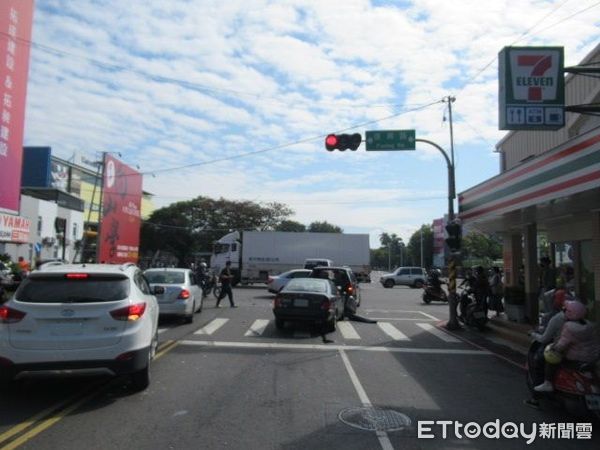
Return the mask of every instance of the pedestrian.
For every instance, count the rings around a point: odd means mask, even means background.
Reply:
[[[495,311],[497,318],[504,310],[502,300],[504,291],[504,287],[499,267],[493,267],[491,271],[491,275],[489,280],[490,288],[490,309]]]
[[[236,307],[233,300],[233,295],[231,285],[234,277],[233,273],[231,269],[231,262],[227,261],[225,266],[220,273],[219,278],[221,285],[221,291],[217,299],[216,305],[217,309],[220,305],[220,301],[227,295],[232,308]]]
[[[29,264],[22,256],[18,256],[18,263],[19,269],[23,278],[27,276],[31,269]]]
[[[473,289],[476,303],[484,309],[486,315],[487,317],[488,305],[488,298],[490,295],[490,287],[489,282],[484,269],[482,266],[477,266],[475,269],[475,283]]]

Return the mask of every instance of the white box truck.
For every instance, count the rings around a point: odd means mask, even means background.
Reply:
[[[259,231],[236,231],[228,234],[216,241],[211,259],[211,268],[218,274],[227,261],[231,261],[231,267],[236,274],[236,281],[240,281],[244,284],[266,282],[269,275],[276,275],[292,269],[303,268],[306,259],[319,258],[332,260],[335,266],[349,266],[361,281],[370,280],[370,261],[369,234],[361,234]]]

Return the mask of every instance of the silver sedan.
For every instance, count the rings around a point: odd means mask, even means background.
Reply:
[[[175,315],[183,317],[186,323],[193,323],[194,313],[202,311],[203,301],[202,289],[198,285],[193,272],[189,269],[175,268],[157,268],[145,270],[144,275],[151,288],[159,287],[158,293],[162,290],[164,292],[155,294],[159,305],[159,312],[161,316],[166,315]]]
[[[269,276],[267,283],[267,287],[269,292],[274,293],[278,293],[291,279],[298,278],[308,278],[312,270],[304,269],[294,269],[276,276]]]

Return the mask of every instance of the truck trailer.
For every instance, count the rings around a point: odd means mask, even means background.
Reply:
[[[336,266],[349,266],[361,281],[370,280],[370,261],[369,234],[361,234],[262,231],[235,231],[224,236],[215,242],[210,266],[217,274],[224,266],[227,261],[231,261],[231,268],[236,274],[235,281],[243,284],[262,283],[266,282],[269,275],[276,275],[292,269],[302,268],[306,259],[313,258],[331,259]]]

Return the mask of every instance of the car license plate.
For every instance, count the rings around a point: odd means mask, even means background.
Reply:
[[[586,404],[588,409],[591,410],[596,411],[600,410],[600,395],[586,395],[585,398]]]
[[[484,318],[485,316],[485,314],[483,312],[479,311],[473,313],[473,317],[476,319]]]
[[[57,321],[55,326],[54,326],[52,331],[52,335],[57,336],[63,336],[78,335],[82,334],[83,330],[83,322],[63,321]]]
[[[294,299],[294,306],[299,307],[308,307],[308,299],[297,298],[299,299]]]

